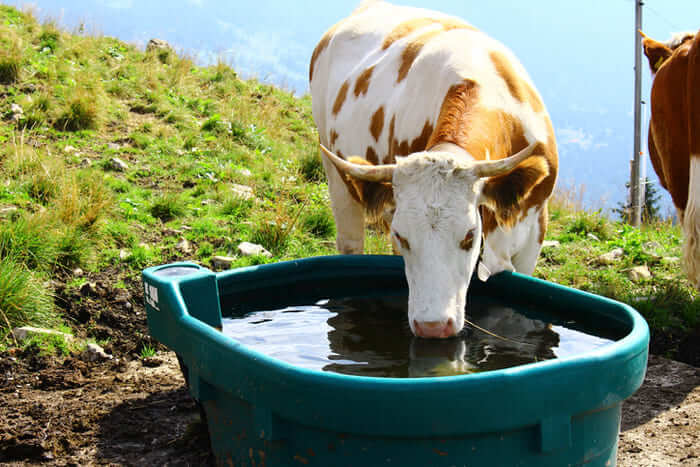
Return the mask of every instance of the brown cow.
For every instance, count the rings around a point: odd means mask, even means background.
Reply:
[[[657,42],[642,33],[644,51],[649,61],[653,77],[651,96],[651,117],[648,140],[650,158],[663,187],[668,190],[677,209],[684,233],[683,264],[689,278],[696,288],[700,288],[700,184],[700,33],[685,33],[677,35],[667,42]]]

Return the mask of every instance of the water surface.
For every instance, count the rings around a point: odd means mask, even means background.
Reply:
[[[468,309],[469,321],[501,337],[489,335],[468,325],[457,337],[443,340],[417,338],[411,333],[407,320],[407,300],[406,295],[386,298],[325,299],[312,304],[303,304],[284,308],[251,312],[242,316],[223,319],[223,332],[250,348],[267,355],[304,368],[354,375],[381,377],[424,377],[456,375],[495,370],[556,358],[565,358],[584,353],[608,344],[621,337],[593,331],[576,322],[559,320],[540,313],[510,308],[485,299],[470,298]]]

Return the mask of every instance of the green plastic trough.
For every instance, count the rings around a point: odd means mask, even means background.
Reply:
[[[406,291],[403,261],[399,256],[333,256],[297,260],[215,273],[193,264],[179,263],[145,269],[143,276],[150,334],[178,354],[186,368],[189,390],[206,412],[213,453],[220,465],[395,466],[565,466],[570,465],[615,466],[622,402],[640,388],[646,369],[649,336],[647,324],[636,311],[624,304],[522,275],[502,273],[483,283],[474,278],[469,294],[492,296],[512,306],[526,304],[564,318],[574,318],[621,332],[625,337],[611,344],[573,358],[551,360],[491,372],[435,378],[380,378],[353,376],[302,369],[254,351],[220,333],[222,313],[236,313],[330,297],[353,297]]]

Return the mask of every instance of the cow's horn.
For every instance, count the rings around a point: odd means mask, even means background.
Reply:
[[[330,151],[323,144],[319,144],[322,150],[335,166],[343,172],[347,173],[356,178],[361,180],[373,182],[386,182],[392,180],[394,170],[397,166],[393,164],[377,165],[379,166],[355,164],[342,159]]]
[[[503,159],[491,161],[481,161],[476,164],[474,169],[477,176],[481,178],[503,175],[509,172],[526,159],[531,156],[534,149],[539,142],[535,141],[524,149],[509,157]]]

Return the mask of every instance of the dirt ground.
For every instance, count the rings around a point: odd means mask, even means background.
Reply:
[[[148,337],[140,282],[127,280],[127,288],[111,288],[118,274],[108,271],[80,291],[67,292],[60,282],[55,284],[58,304],[64,308],[77,335],[109,341],[104,349],[115,357],[109,361],[91,362],[82,356],[72,356],[64,359],[40,357],[16,349],[0,354],[0,465],[139,465],[200,466],[213,465],[205,425],[200,422],[197,408],[189,397],[174,354],[166,350]],[[618,459],[619,466],[700,466],[700,368],[652,355],[645,382],[640,390],[624,404]],[[138,358],[143,344],[153,345],[160,349],[157,355],[148,359]]]

